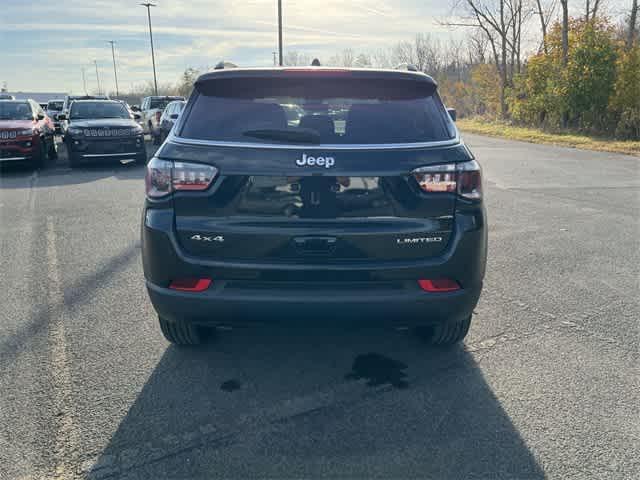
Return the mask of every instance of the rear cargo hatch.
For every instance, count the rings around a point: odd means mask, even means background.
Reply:
[[[410,172],[426,165],[448,164],[470,160],[467,149],[457,143],[456,133],[430,79],[425,76],[391,75],[361,79],[357,73],[280,72],[277,76],[238,78],[231,84],[228,75],[200,81],[176,129],[177,137],[164,145],[157,155],[164,160],[214,165],[218,175],[207,191],[174,192],[175,225],[180,246],[190,255],[218,259],[317,263],[426,258],[442,253],[451,237],[456,198],[455,192],[425,193]]]

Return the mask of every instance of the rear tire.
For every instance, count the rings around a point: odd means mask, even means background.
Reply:
[[[416,329],[416,333],[429,344],[439,346],[452,346],[462,341],[468,333],[471,322],[471,315],[470,317],[457,322],[446,322],[428,327],[420,327]]]
[[[212,330],[185,322],[171,322],[160,317],[158,317],[161,329],[164,336],[168,341],[176,345],[181,345],[185,346],[192,345],[198,345],[206,342],[209,338]]]

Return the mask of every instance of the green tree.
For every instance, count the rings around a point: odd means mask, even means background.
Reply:
[[[640,139],[640,45],[627,49],[621,49],[616,65],[616,79],[613,93],[610,103],[610,109],[618,119],[615,133],[617,137],[624,139]]]
[[[566,89],[568,110],[570,117],[577,126],[583,129],[594,130],[607,130],[607,108],[615,85],[617,51],[613,28],[603,21],[592,20],[588,22],[574,22],[574,33],[569,54],[569,62],[567,66]]]

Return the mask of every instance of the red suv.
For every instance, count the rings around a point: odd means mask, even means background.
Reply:
[[[47,157],[53,159],[57,158],[57,150],[55,140],[55,128],[53,122],[36,102],[29,100],[0,100],[0,163],[17,161],[30,162],[37,168],[42,166]]]

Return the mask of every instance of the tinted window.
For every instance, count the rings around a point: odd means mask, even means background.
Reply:
[[[56,101],[54,102],[48,102],[47,107],[48,110],[57,111],[61,111],[63,106],[63,102],[61,101]]]
[[[0,101],[0,120],[33,120],[33,112],[29,102],[22,102]]]
[[[171,102],[177,99],[173,98],[153,98],[151,99],[150,100],[150,104],[149,109],[163,109]]]
[[[412,92],[412,85],[395,81],[373,82],[334,81],[333,82],[297,81],[288,85],[282,81],[257,83],[251,88],[241,88],[237,82],[227,90],[214,80],[210,89],[202,88],[191,107],[180,134],[181,137],[210,140],[263,143],[283,143],[302,142],[330,144],[373,144],[412,143],[447,140],[455,137],[455,129],[437,93],[426,90],[416,82],[416,88]],[[266,131],[278,130],[273,135]]]
[[[87,119],[110,118],[130,118],[128,110],[120,102],[96,102],[76,101],[71,104],[70,117],[72,119]]]

